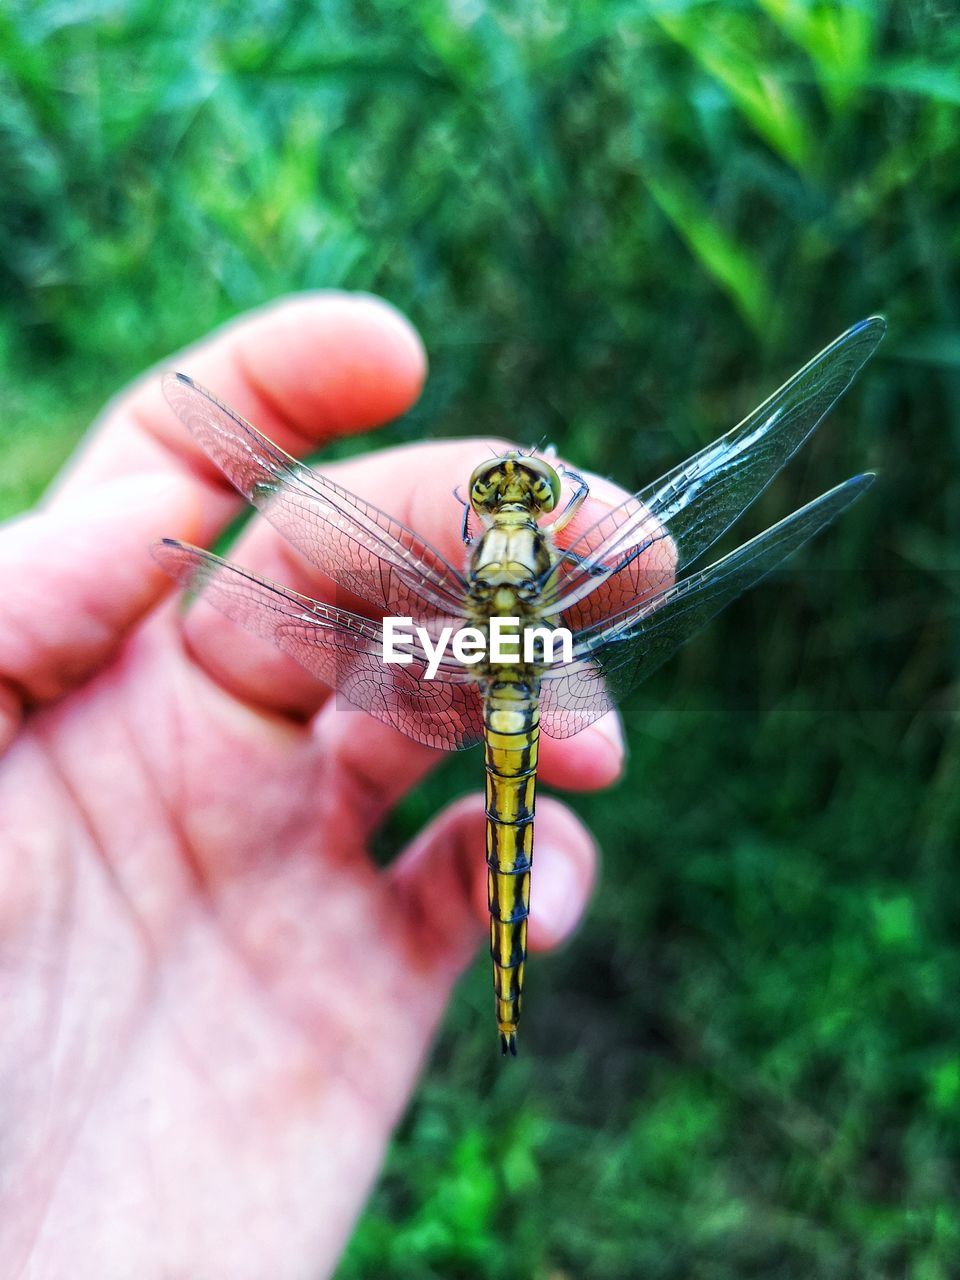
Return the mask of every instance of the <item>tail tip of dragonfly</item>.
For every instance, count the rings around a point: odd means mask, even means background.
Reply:
[[[500,1046],[502,1055],[517,1056],[517,1040],[516,1031],[509,1031],[505,1032],[501,1031],[500,1036]]]

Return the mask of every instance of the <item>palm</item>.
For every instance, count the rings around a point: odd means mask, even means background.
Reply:
[[[321,692],[281,656],[231,633],[200,609],[187,628],[170,602],[145,615],[161,587],[143,567],[147,525],[177,518],[181,525],[155,531],[209,535],[230,501],[221,492],[206,502],[143,501],[114,522],[114,549],[139,555],[140,577],[125,598],[115,582],[108,627],[96,606],[92,627],[64,618],[64,637],[0,636],[9,692],[25,690],[37,704],[14,739],[14,697],[3,702],[12,744],[0,769],[0,843],[7,851],[0,880],[0,996],[8,1030],[1,1064],[6,1182],[16,1202],[0,1226],[3,1274],[67,1275],[79,1251],[101,1276],[185,1274],[197,1279],[320,1275],[331,1268],[371,1181],[456,976],[481,937],[482,805],[478,796],[451,808],[384,874],[367,857],[366,840],[385,811],[437,758],[364,717],[320,704]],[[23,536],[8,561],[14,621],[22,585],[31,604],[38,584],[68,612],[72,592],[85,608],[95,589],[41,524]],[[83,486],[120,478],[135,449],[110,422],[52,503],[53,519],[87,528],[71,501]],[[567,850],[568,916],[575,915],[589,879],[589,843],[561,805],[543,809],[541,845],[560,869]],[[546,757],[547,776],[588,785],[609,779],[616,765],[593,734]],[[388,395],[375,331],[368,339],[382,403],[353,413],[359,425],[402,408],[419,381],[416,369]],[[554,942],[569,924],[558,905],[551,920],[548,855],[536,943]],[[259,526],[248,537],[246,562],[277,560],[276,536]],[[463,449],[435,447],[441,464],[459,467]],[[115,636],[144,615],[120,646]],[[22,546],[39,547],[31,567]],[[92,575],[101,594],[107,569]]]
[[[7,972],[8,998],[28,987],[41,1010],[28,1058],[44,1065],[28,1084],[48,1097],[69,1086],[73,1105],[46,1131],[33,1222],[24,1211],[18,1224],[51,1274],[66,1274],[72,1244],[46,1235],[44,1221],[59,1221],[50,1194],[107,1226],[116,1210],[103,1202],[104,1186],[123,1187],[130,1204],[150,1203],[153,1224],[132,1242],[127,1232],[114,1236],[122,1255],[102,1264],[148,1276],[156,1249],[155,1224],[177,1223],[189,1253],[166,1262],[198,1276],[241,1275],[252,1246],[281,1257],[299,1233],[305,1246],[317,1231],[318,1206],[346,1227],[353,1214],[335,1211],[345,1183],[367,1182],[376,1167],[380,1133],[395,1121],[445,990],[423,972],[429,961],[402,896],[391,892],[366,858],[355,796],[307,729],[277,725],[266,735],[261,716],[231,702],[201,674],[180,666],[168,614],[86,689],[37,720],[7,758],[6,789],[58,819],[46,834],[61,866],[55,880],[44,865],[20,888],[33,908],[20,917],[22,968]],[[8,1146],[17,1129],[17,1107],[5,1126]],[[240,1251],[234,1261],[223,1250],[232,1237]],[[229,1228],[239,1220],[248,1225],[240,1238]]]

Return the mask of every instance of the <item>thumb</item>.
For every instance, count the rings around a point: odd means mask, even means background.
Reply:
[[[451,804],[423,831],[386,873],[410,932],[410,942],[421,972],[444,976],[450,984],[472,958],[488,931],[484,817],[483,796],[473,795]],[[592,837],[576,815],[558,800],[546,796],[537,802],[528,943],[530,950],[547,950],[559,944],[575,929],[585,908],[596,876],[597,854]]]
[[[114,651],[128,629],[169,589],[169,582],[150,557],[149,546],[160,534],[192,527],[194,500],[185,480],[143,475],[105,484],[80,501],[24,515],[0,528],[0,597],[4,602],[0,623],[0,752],[5,748],[16,731],[23,705],[52,700],[92,673]]]

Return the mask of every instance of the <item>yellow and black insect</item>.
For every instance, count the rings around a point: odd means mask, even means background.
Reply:
[[[735,428],[654,483],[580,528],[587,483],[552,459],[516,451],[480,463],[470,479],[462,525],[467,564],[462,572],[401,523],[289,456],[184,374],[169,374],[163,386],[172,407],[217,466],[288,540],[346,592],[367,604],[370,616],[311,599],[259,578],[209,552],[168,540],[156,552],[167,571],[244,627],[270,640],[347,699],[417,741],[446,750],[485,744],[488,890],[497,1021],[503,1053],[515,1053],[526,953],[539,733],[568,738],[595,721],[739,594],[754,584],[846,509],[873,481],[869,474],[855,476],[705,568],[692,567],[772,480],[848,387],[884,336],[884,320],[872,316],[840,336]],[[431,655],[422,640],[413,642],[406,665],[384,662],[384,618],[409,618],[432,641],[449,628],[472,627],[486,644],[475,661],[444,652],[430,680]],[[494,629],[513,639],[510,659],[494,660],[487,644]],[[546,639],[561,628],[569,633],[569,651],[560,655]]]

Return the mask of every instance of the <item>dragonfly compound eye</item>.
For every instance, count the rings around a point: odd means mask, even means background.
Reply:
[[[478,512],[487,510],[496,504],[499,498],[501,475],[499,463],[485,463],[475,469],[470,479],[469,488],[470,502],[472,507]]]
[[[523,465],[530,478],[530,490],[535,505],[543,512],[553,511],[559,501],[561,490],[561,480],[556,470],[547,462],[539,458],[529,457],[524,459]]]

